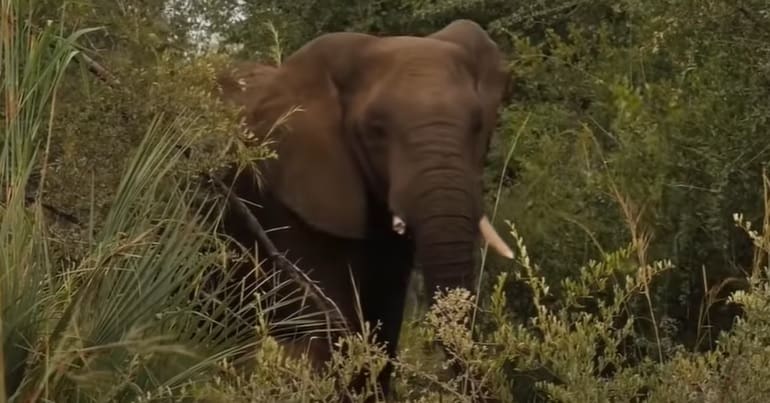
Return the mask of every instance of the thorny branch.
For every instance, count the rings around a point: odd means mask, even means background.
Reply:
[[[246,206],[220,179],[208,176],[210,180],[217,186],[222,194],[226,196],[228,207],[233,213],[237,215],[252,235],[256,237],[259,244],[265,251],[270,261],[280,270],[289,274],[291,278],[306,289],[314,303],[327,312],[333,312],[336,317],[335,323],[341,324],[346,329],[350,328],[341,311],[334,301],[325,295],[319,286],[299,268],[279,252],[267,235],[264,229],[256,218]]]

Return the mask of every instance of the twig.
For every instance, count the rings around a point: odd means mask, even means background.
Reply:
[[[107,69],[86,54],[82,49],[78,48],[78,51],[74,58],[75,62],[81,63],[86,66],[86,68],[100,80],[105,83],[111,86],[116,86],[121,84],[115,75],[114,75]],[[50,47],[53,48],[56,44],[51,44]]]
[[[86,65],[89,71],[102,81],[110,85],[119,85],[120,81],[116,77],[100,64],[81,51],[75,59]]]
[[[72,224],[79,225],[82,223],[73,215],[60,210],[53,206],[40,202],[40,206],[51,213],[57,217],[62,219]],[[38,201],[35,197],[29,196],[25,196],[25,201],[27,206],[34,204]]]

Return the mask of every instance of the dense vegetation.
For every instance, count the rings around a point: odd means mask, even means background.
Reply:
[[[275,157],[267,144],[253,144],[240,131],[234,113],[211,96],[215,72],[234,58],[279,61],[306,41],[323,32],[353,30],[385,34],[425,34],[457,18],[471,18],[483,25],[507,53],[514,82],[488,161],[488,209],[516,250],[515,264],[486,256],[479,289],[448,294],[432,309],[414,297],[398,366],[397,391],[400,401],[465,401],[484,392],[504,401],[764,402],[770,400],[766,379],[770,376],[770,285],[767,280],[770,251],[770,181],[765,171],[770,158],[770,3],[762,0],[673,1],[544,0],[531,2],[465,0],[297,0],[290,2],[225,0],[37,0],[0,0],[0,117],[3,142],[0,157],[0,401],[176,401],[191,398],[209,401],[323,401],[333,398],[337,376],[350,377],[362,364],[383,365],[384,355],[379,347],[354,336],[340,342],[354,357],[337,356],[324,373],[313,373],[304,361],[287,358],[268,330],[277,324],[264,320],[252,334],[237,333],[199,315],[198,305],[222,303],[199,287],[226,253],[200,200],[206,192],[198,180],[233,162]],[[462,360],[470,370],[454,380],[445,369],[447,360]],[[445,357],[431,346],[436,339],[451,347],[453,357]],[[281,303],[264,296],[256,302],[266,312]]]

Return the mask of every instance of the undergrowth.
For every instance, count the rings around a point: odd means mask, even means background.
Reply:
[[[200,189],[185,179],[192,169],[189,154],[206,169],[215,170],[230,149],[248,148],[229,137],[239,126],[202,87],[183,85],[193,77],[204,83],[223,58],[179,59],[160,58],[155,68],[135,68],[130,59],[112,67],[117,76],[136,78],[130,84],[89,89],[89,102],[60,104],[61,92],[74,93],[83,82],[63,80],[81,55],[77,42],[88,30],[65,35],[65,28],[52,23],[44,27],[28,24],[23,1],[2,0],[0,24],[2,149],[0,163],[0,402],[136,402],[165,401],[248,402],[278,401],[297,402],[337,401],[339,389],[365,367],[376,371],[388,361],[382,345],[373,337],[376,324],[365,324],[365,333],[338,338],[332,361],[319,371],[268,330],[279,324],[269,322],[270,310],[290,301],[270,301],[271,295],[249,295],[245,310],[260,311],[257,322],[237,329],[218,320],[223,316],[240,316],[202,286],[228,256],[208,219],[217,213],[199,206]],[[508,219],[505,228],[515,242],[515,260],[490,271],[486,266],[475,290],[443,290],[425,312],[419,310],[404,328],[394,379],[397,401],[437,402],[478,400],[588,402],[620,401],[675,402],[769,402],[766,380],[770,375],[770,286],[767,267],[770,254],[770,179],[762,173],[764,216],[759,226],[736,211],[732,223],[752,243],[753,259],[745,288],[730,293],[724,302],[742,313],[728,331],[719,333],[706,350],[686,347],[676,339],[673,321],[660,313],[657,296],[670,285],[659,279],[679,267],[675,260],[652,258],[653,241],[645,207],[637,198],[649,188],[637,189],[641,161],[662,157],[654,136],[632,136],[640,126],[653,135],[658,101],[646,103],[620,78],[617,83],[592,90],[609,89],[611,102],[598,109],[609,116],[644,116],[640,121],[612,123],[627,136],[629,154],[615,154],[617,174],[603,177],[606,193],[592,211],[607,211],[605,203],[612,203],[613,212],[595,218],[613,220],[623,244],[581,264],[552,251],[564,246],[564,239],[538,239],[536,251],[531,250],[520,226],[545,218],[537,213],[528,221]],[[574,154],[574,150],[548,136],[524,138],[524,149],[553,148],[524,162],[532,183],[538,183],[538,166],[550,167],[555,151]],[[505,113],[506,125],[524,122],[514,133],[514,147],[530,122],[542,129],[554,114],[544,100]],[[91,218],[77,236],[63,236],[44,199]],[[704,269],[702,291],[706,301],[694,327],[708,335],[708,306],[723,297]],[[522,57],[521,70],[542,81],[551,80],[559,65],[531,64]],[[690,125],[675,104],[668,122],[672,133]],[[676,34],[681,27],[652,19],[662,26],[651,38],[662,41]],[[371,377],[360,395],[350,395],[352,401],[380,400]],[[495,202],[499,200],[514,149],[509,149],[500,172]],[[587,127],[575,131],[586,150],[597,139]],[[555,55],[571,52],[567,43],[550,37]],[[253,158],[273,157],[265,148],[248,146]],[[663,188],[663,181],[652,171],[648,182]],[[109,154],[95,146],[100,140],[111,145]],[[526,41],[517,47],[539,55]],[[201,303],[214,308],[208,316],[201,313]],[[552,198],[570,201],[565,193],[553,192]],[[100,156],[94,160],[79,157],[90,152]],[[607,59],[626,57],[607,50]],[[694,153],[712,143],[686,148]],[[561,270],[545,270],[543,260]],[[77,200],[65,191],[76,186]],[[313,318],[297,316],[304,326]],[[752,178],[759,172],[739,171]],[[600,30],[602,42],[611,36]],[[628,184],[612,182],[624,177]]]
[[[770,251],[770,233],[765,222],[762,230],[756,230],[737,213],[734,222],[750,236],[757,250],[757,270],[748,290],[735,292],[727,302],[741,306],[743,314],[736,322],[732,332],[720,334],[715,350],[695,353],[661,339],[643,341],[634,328],[636,317],[629,313],[629,305],[645,299],[655,277],[672,266],[670,262],[656,261],[640,265],[638,251],[632,246],[606,254],[602,259],[577,268],[574,275],[559,281],[566,298],[548,302],[549,288],[536,263],[530,259],[524,240],[519,236],[513,223],[508,222],[510,233],[516,240],[516,263],[510,271],[497,275],[491,294],[477,297],[467,290],[457,289],[435,294],[436,302],[419,323],[406,332],[406,345],[397,361],[396,389],[400,401],[426,402],[449,401],[465,402],[480,398],[492,398],[501,401],[548,401],[571,402],[628,401],[666,402],[760,402],[770,400],[770,389],[763,385],[770,372],[770,352],[767,348],[767,335],[770,331],[770,286],[767,266],[762,265]],[[353,353],[344,363],[339,354],[322,374],[313,373],[304,361],[286,357],[279,344],[272,341],[262,344],[255,356],[260,364],[254,372],[246,375],[226,369],[208,383],[196,386],[194,395],[215,401],[303,401],[333,400],[333,377],[341,374],[349,379],[350,371],[362,363],[381,365],[385,356],[364,337],[351,337],[341,340]],[[536,314],[528,318],[514,318],[506,308],[505,284],[513,279],[524,281],[531,294],[531,303]],[[448,368],[458,363],[467,370],[454,378]],[[482,332],[473,332],[470,323],[475,310]],[[765,177],[766,208],[770,206],[770,181]],[[435,346],[438,341],[447,347],[448,355],[438,352]],[[636,351],[639,345],[649,345],[649,351]]]

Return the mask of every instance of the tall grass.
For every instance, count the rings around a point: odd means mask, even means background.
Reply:
[[[0,332],[2,339],[0,362],[0,399],[4,401],[132,401],[184,395],[189,384],[208,378],[222,360],[241,355],[265,334],[232,322],[221,322],[222,314],[238,317],[240,312],[228,312],[228,301],[219,299],[225,284],[203,289],[212,270],[220,266],[225,247],[213,236],[218,217],[217,204],[200,203],[202,189],[179,176],[187,148],[204,134],[188,112],[172,117],[158,116],[151,124],[126,167],[114,195],[109,212],[99,226],[92,222],[84,255],[74,263],[65,265],[53,257],[47,235],[49,220],[43,213],[40,201],[28,195],[32,177],[42,178],[35,184],[39,196],[45,183],[47,150],[51,139],[51,121],[56,112],[56,88],[76,54],[75,41],[89,30],[79,31],[65,37],[52,24],[39,30],[24,13],[26,1],[2,0],[0,14],[2,73],[2,152],[0,156],[0,195]],[[199,308],[204,305],[215,306],[206,317]],[[81,187],[87,192],[90,184],[84,177]],[[242,310],[256,309],[257,300]],[[263,315],[275,306],[260,307]]]
[[[0,395],[3,399],[20,385],[25,374],[25,363],[30,357],[30,344],[36,340],[44,325],[44,307],[50,304],[45,291],[46,279],[50,280],[52,271],[48,260],[40,209],[37,204],[27,209],[28,199],[26,193],[32,171],[41,149],[41,144],[46,137],[45,128],[46,118],[54,108],[53,100],[57,84],[73,56],[72,43],[82,32],[78,32],[67,38],[61,38],[54,32],[55,26],[49,26],[36,33],[20,12],[22,1],[3,0],[0,7],[0,43],[2,110],[2,148],[0,152],[0,170],[2,202],[0,206],[0,274],[0,303],[3,364],[0,368]]]

